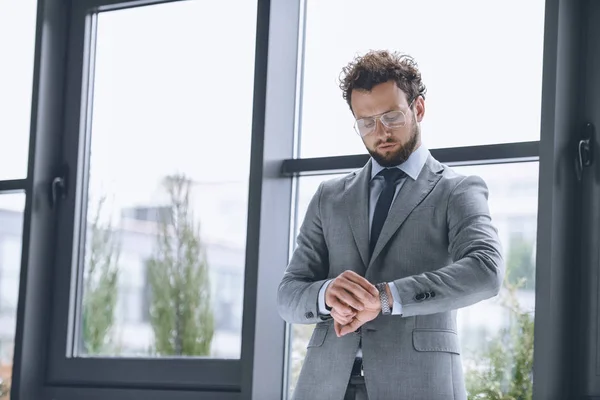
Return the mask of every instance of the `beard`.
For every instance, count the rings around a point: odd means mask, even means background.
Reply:
[[[420,133],[420,128],[416,122],[415,118],[413,118],[413,122],[411,130],[411,134],[408,142],[403,145],[400,145],[396,151],[392,152],[388,152],[384,154],[377,152],[376,148],[383,143],[395,143],[397,140],[390,139],[385,141],[379,142],[374,146],[375,150],[367,149],[372,158],[383,167],[394,167],[405,162],[414,151],[419,143]]]

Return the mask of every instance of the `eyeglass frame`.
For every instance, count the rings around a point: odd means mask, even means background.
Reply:
[[[404,111],[400,110],[391,110],[381,114],[362,118],[355,120],[354,127],[355,132],[362,138],[373,133],[377,128],[377,122],[379,121],[384,126],[391,129],[400,128],[404,127],[406,124],[406,115]],[[403,125],[395,127],[391,127],[386,124],[382,119],[383,116],[393,112],[400,112],[404,117],[404,121]],[[363,135],[360,132],[357,126],[358,125],[358,121],[368,119],[370,118],[374,119],[375,124],[372,130],[367,133]],[[419,96],[418,94],[409,104],[408,109],[412,109],[411,108],[414,102]]]

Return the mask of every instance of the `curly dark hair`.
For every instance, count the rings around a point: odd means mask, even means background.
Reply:
[[[399,88],[407,95],[407,99],[409,103],[420,95],[425,99],[426,88],[421,79],[421,75],[416,62],[411,56],[397,52],[391,52],[384,50],[379,50],[375,51],[370,51],[362,56],[358,56],[342,69],[340,80],[340,88],[343,92],[343,96],[352,111],[351,100],[352,91],[356,89],[359,90],[371,91],[374,86],[392,80],[394,80]]]

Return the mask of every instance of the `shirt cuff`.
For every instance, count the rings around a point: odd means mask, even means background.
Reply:
[[[319,292],[318,297],[318,313],[321,315],[330,315],[330,311],[326,309],[325,296],[325,292],[327,288],[332,281],[333,280],[327,280],[322,286]]]
[[[392,294],[393,300],[392,315],[401,315],[402,313],[402,305],[400,302],[400,296],[399,292],[397,288],[393,282],[389,282],[388,284],[391,292]]]

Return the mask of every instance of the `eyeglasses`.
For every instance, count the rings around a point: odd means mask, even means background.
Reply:
[[[362,137],[363,137],[375,131],[378,119],[384,126],[391,129],[404,127],[406,124],[406,116],[404,112],[399,110],[394,110],[382,114],[363,118],[356,120],[354,126],[355,131]],[[409,105],[409,109],[411,108],[414,101],[414,98]]]

